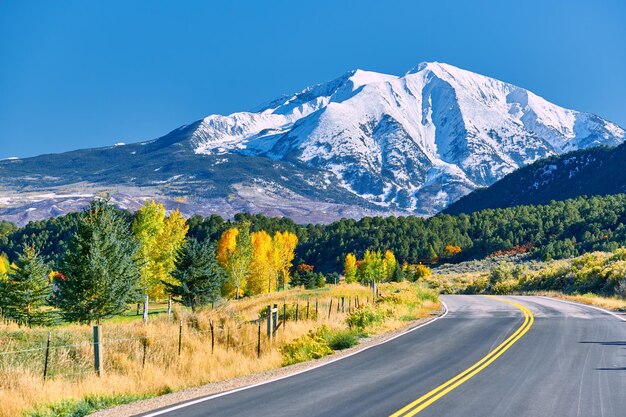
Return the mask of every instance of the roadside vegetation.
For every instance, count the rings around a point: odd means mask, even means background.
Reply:
[[[3,324],[0,328],[0,395],[0,416],[82,415],[97,408],[314,359],[354,346],[360,338],[399,328],[440,308],[436,294],[548,294],[617,310],[623,309],[626,292],[626,248],[626,195],[573,199],[541,206],[481,211],[470,215],[342,220],[329,225],[296,226],[290,219],[240,214],[229,222],[216,215],[183,219],[177,210],[167,213],[163,206],[150,200],[135,214],[113,208],[105,199],[96,201],[85,211],[41,222],[33,222],[22,228],[0,221],[0,307]],[[98,374],[94,368],[93,325],[101,326],[103,362]],[[275,306],[272,332],[267,334],[267,306]]]
[[[189,224],[176,210],[167,215],[164,206],[149,200],[134,217],[109,205],[106,200],[98,200],[82,213],[71,216],[72,230],[63,244],[39,240],[41,235],[35,235],[10,256],[0,255],[0,306],[4,323],[0,329],[0,416],[79,416],[102,407],[314,359],[354,346],[360,338],[405,326],[410,321],[428,316],[440,307],[435,292],[414,283],[421,265],[399,264],[392,250],[367,250],[360,259],[350,253],[344,260],[346,275],[319,273],[314,265],[294,263],[299,237],[289,230],[255,229],[246,217],[223,228],[218,236],[200,238],[189,234]],[[53,257],[40,252],[52,246],[61,251]],[[95,366],[96,345],[102,353],[100,366]],[[273,306],[272,319],[268,321],[268,306]]]
[[[530,294],[549,295],[610,309],[626,311],[626,249],[620,248],[610,252],[591,252],[574,258],[549,261],[538,261],[523,255],[513,255],[494,257],[479,261],[475,261],[452,265],[444,265],[433,270],[433,274],[425,277],[421,282],[440,293],[455,294]]]
[[[0,374],[2,378],[0,384],[0,416],[5,417],[22,415],[43,417],[67,415],[80,416],[103,407],[148,397],[318,358],[355,345],[360,338],[403,327],[412,320],[427,317],[439,308],[436,293],[409,282],[379,284],[378,289],[379,296],[375,304],[371,288],[356,284],[341,284],[313,290],[294,289],[224,302],[214,308],[206,307],[194,313],[187,307],[175,307],[171,317],[164,313],[150,319],[146,325],[138,315],[133,321],[104,320],[102,324],[104,359],[103,373],[99,378],[93,370],[92,328],[88,325],[68,324],[52,327],[27,327],[10,324],[0,329]],[[267,305],[278,304],[279,325],[271,344],[267,336],[264,317]],[[47,381],[42,380],[47,332],[52,334]],[[258,318],[262,319],[260,356],[258,350]],[[182,325],[181,352],[178,352],[181,321]]]

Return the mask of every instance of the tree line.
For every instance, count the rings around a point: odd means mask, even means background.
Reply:
[[[68,237],[60,252],[49,262],[50,256],[42,255],[42,249],[53,246],[37,245],[38,240],[24,241],[20,250],[14,249],[12,263],[6,254],[0,255],[0,306],[3,316],[25,325],[50,324],[58,311],[64,320],[75,322],[97,322],[125,311],[130,303],[136,302],[145,294],[158,301],[171,296],[194,310],[221,297],[237,297],[275,291],[288,285],[297,239],[294,233],[277,231],[271,236],[263,230],[250,233],[249,221],[225,230],[218,240],[206,239],[200,241],[188,235],[188,223],[176,209],[168,215],[163,205],[150,200],[133,216],[114,208],[106,200],[96,200],[84,212],[66,217],[71,228],[57,228]],[[3,223],[6,230],[17,231]],[[54,224],[64,224],[57,220]]]
[[[234,219],[226,220],[216,214],[208,217],[193,216],[185,221],[175,212],[166,217],[165,210],[154,203],[135,213],[108,208],[119,223],[124,225],[138,243],[137,255],[145,265],[139,268],[140,283],[155,297],[174,291],[168,286],[178,281],[170,271],[174,261],[174,254],[183,250],[190,241],[211,245],[226,282],[219,289],[234,297],[285,288],[289,283],[313,287],[336,281],[345,268],[346,255],[351,254],[362,260],[377,253],[384,255],[387,250],[393,253],[399,265],[410,265],[412,276],[419,266],[481,258],[494,254],[529,252],[531,256],[545,260],[571,257],[595,250],[612,251],[626,244],[626,194],[584,197],[537,206],[523,206],[501,209],[491,209],[455,216],[442,214],[429,218],[405,217],[376,217],[357,220],[345,219],[326,225],[297,225],[289,219],[237,213]],[[70,247],[86,221],[84,213],[73,213],[68,215],[43,221],[32,222],[21,228],[6,222],[0,222],[0,253],[6,254],[4,261],[0,261],[0,274],[11,263],[17,264],[24,251],[24,246],[32,246],[52,271],[63,271]],[[297,242],[291,260],[285,257],[279,262],[280,246],[287,248],[295,246],[284,240],[284,232]],[[243,265],[244,275],[237,274],[238,264]],[[225,252],[230,261],[225,263]]]

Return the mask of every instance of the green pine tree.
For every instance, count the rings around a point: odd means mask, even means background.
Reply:
[[[84,323],[99,322],[103,319],[122,313],[127,309],[128,304],[137,300],[140,274],[136,262],[139,244],[132,236],[129,224],[121,216],[107,201],[94,201],[89,209],[83,212],[75,234],[63,261],[61,271],[66,279],[57,279],[54,294],[55,304],[60,308],[66,320]]]
[[[393,271],[391,277],[391,281],[396,282],[400,282],[404,281],[405,277],[405,275],[402,269],[398,264],[395,269]]]
[[[28,326],[46,324],[48,320],[49,314],[40,308],[46,305],[51,294],[51,287],[48,280],[48,267],[33,246],[24,246],[14,266],[9,269],[8,280],[3,281],[4,307],[6,316]]]
[[[225,272],[216,260],[216,247],[207,240],[201,243],[191,238],[179,253],[172,276],[177,280],[175,284],[164,282],[168,291],[184,305],[191,308],[193,312],[219,298],[222,285],[226,278]]]

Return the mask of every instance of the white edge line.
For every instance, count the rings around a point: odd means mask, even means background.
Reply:
[[[602,308],[582,303],[566,300],[555,297],[545,296],[540,296],[540,297],[565,303],[589,308],[597,310],[603,312],[612,316],[622,321],[626,322],[626,318],[623,317],[609,310]]]
[[[239,388],[190,401],[147,414],[138,414],[138,416],[145,417],[153,417],[181,409],[217,398],[225,396],[264,385],[272,383],[320,368],[363,352],[374,347],[382,345],[407,334],[437,321],[445,317],[449,311],[448,307],[444,301],[439,299],[444,308],[444,314],[418,326],[412,328],[390,338],[346,355],[321,364],[316,365],[306,369],[287,375]]]

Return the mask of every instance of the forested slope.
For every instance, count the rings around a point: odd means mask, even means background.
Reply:
[[[583,196],[616,194],[626,192],[626,171],[623,166],[626,156],[626,145],[621,145],[614,148],[602,147],[576,151],[562,155],[543,159],[513,172],[489,187],[477,190],[462,198],[443,211],[449,214],[469,213],[489,208],[500,208],[533,204],[546,204],[553,200],[563,200]]]
[[[300,226],[285,218],[270,218],[260,215],[238,214],[234,220],[228,221],[216,215],[205,218],[196,216],[189,219],[189,235],[201,240],[210,239],[215,241],[228,227],[246,220],[250,221],[252,231],[263,229],[270,233],[279,230],[295,232],[299,238],[294,265],[301,263],[312,265],[320,272],[341,272],[345,255],[353,251],[360,257],[366,249],[392,250],[400,263],[430,263],[453,262],[484,257],[499,251],[528,252],[541,259],[569,257],[593,250],[613,250],[620,246],[626,246],[626,194],[599,197],[584,197],[535,206],[519,206],[503,209],[490,209],[455,216],[442,214],[426,219],[415,217],[384,217],[365,218],[358,221],[346,219],[327,225]],[[66,248],[66,243],[75,226],[76,215],[68,215],[54,219],[32,223],[20,229],[5,223],[0,228],[0,250],[13,259],[24,243],[34,242],[37,247],[53,264]],[[460,254],[448,255],[445,248],[449,245],[461,246]],[[128,222],[132,221],[132,215],[127,213]]]

